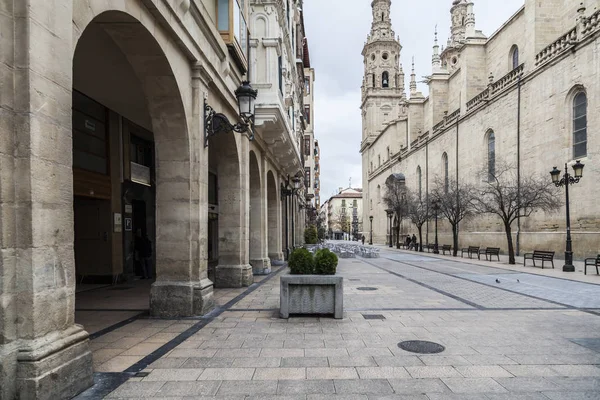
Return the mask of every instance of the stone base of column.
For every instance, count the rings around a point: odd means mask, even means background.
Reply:
[[[284,265],[285,262],[285,258],[283,252],[278,252],[280,253],[270,253],[269,256],[271,263],[272,266],[280,266]]]
[[[218,265],[216,268],[215,287],[220,288],[238,288],[250,286],[253,282],[253,274],[251,265]]]
[[[250,263],[252,267],[253,275],[267,275],[271,273],[271,260],[268,258],[265,258],[261,259],[256,259],[250,260]]]
[[[213,294],[213,283],[208,279],[204,279],[198,282],[166,281],[158,281],[152,284],[150,295],[150,312],[153,317],[164,318],[191,317],[204,315],[211,311],[215,305]]]
[[[21,347],[17,357],[17,386],[18,398],[23,399],[50,400],[59,399],[69,399],[93,385],[93,369],[92,354],[89,348],[88,333],[79,325],[75,325],[62,332],[49,334],[42,338],[31,341]]]

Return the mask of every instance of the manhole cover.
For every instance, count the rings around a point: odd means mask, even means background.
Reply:
[[[424,354],[434,354],[442,352],[445,350],[445,347],[439,344],[433,342],[423,341],[405,341],[398,344],[398,347],[406,351],[415,353]]]
[[[386,319],[383,315],[377,314],[362,314],[365,320],[384,320]]]
[[[372,287],[371,287],[358,287],[357,290],[366,291],[374,291],[379,289]]]

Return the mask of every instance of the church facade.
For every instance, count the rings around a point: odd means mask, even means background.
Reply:
[[[361,147],[363,180],[363,222],[373,217],[373,242],[386,243],[389,228],[384,200],[386,179],[392,174],[405,174],[407,188],[422,196],[429,196],[437,182],[452,181],[482,185],[482,175],[502,164],[518,170],[522,176],[540,175],[551,181],[550,172],[555,165],[562,170],[566,163],[569,169],[579,159],[585,166],[584,175],[579,183],[570,187],[571,229],[576,260],[600,253],[600,209],[596,200],[600,192],[600,140],[596,130],[600,125],[600,0],[587,0],[585,4],[570,0],[528,1],[489,38],[476,28],[475,4],[467,0],[453,0],[450,5],[451,33],[445,46],[439,46],[436,31],[431,64],[431,74],[426,78],[428,97],[418,91],[413,61],[409,89],[405,88],[405,75],[400,59],[402,46],[392,27],[390,16],[391,0],[374,0],[372,28],[364,47],[364,74],[361,106],[363,126]],[[564,249],[566,227],[564,205],[557,213],[536,212],[512,228],[522,251],[551,250],[561,254]],[[501,220],[494,217],[480,216],[460,224],[460,245],[499,246],[507,252],[506,238]],[[442,220],[439,225],[440,244],[452,244],[452,232],[449,224]],[[424,229],[423,240],[433,243],[433,222]],[[404,234],[416,233],[416,228],[405,223],[400,231]],[[556,196],[565,197],[564,189],[556,188]]]

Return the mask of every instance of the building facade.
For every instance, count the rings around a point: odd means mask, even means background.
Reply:
[[[33,0],[25,2],[1,2],[0,78],[0,282],[0,399],[67,399],[91,385],[93,369],[86,328],[75,323],[76,282],[119,282],[132,280],[141,273],[134,257],[138,235],[148,237],[153,245],[152,275],[156,278],[149,293],[149,308],[152,316],[171,318],[204,315],[214,307],[213,287],[248,287],[255,274],[269,273],[271,263],[284,260],[284,243],[302,238],[303,214],[299,210],[306,200],[302,185],[287,196],[282,193],[290,181],[305,174],[300,148],[304,134],[304,36],[300,1],[120,0]],[[212,110],[235,125],[240,119],[235,91],[248,79],[258,91],[254,127],[245,133],[226,132],[207,138],[206,115]]]
[[[363,210],[363,197],[361,189],[353,188],[339,188],[338,193],[327,200],[323,205],[322,209],[326,210],[327,215],[324,219],[327,227],[327,234],[330,239],[335,240],[356,240],[361,237],[363,226],[362,220]]]
[[[586,165],[583,180],[571,188],[571,214],[574,249],[577,258],[593,256],[600,251],[600,212],[593,199],[599,194],[600,167],[596,160],[600,155],[600,143],[594,133],[600,123],[600,87],[597,75],[600,69],[599,38],[600,1],[586,0],[586,7],[572,0],[543,1],[529,0],[489,38],[476,28],[475,3],[465,0],[453,0],[450,5],[451,31],[445,46],[440,46],[435,32],[430,75],[426,77],[429,93],[427,97],[419,92],[413,61],[408,94],[404,86],[404,73],[398,57],[402,48],[389,19],[391,0],[374,0],[373,5],[373,25],[363,51],[365,72],[362,88],[363,135],[361,147],[365,203],[363,220],[373,216],[374,242],[385,243],[388,227],[383,199],[386,179],[395,172],[405,175],[408,188],[422,196],[428,196],[437,183],[450,180],[480,185],[482,175],[493,171],[497,164],[509,165],[523,176],[539,175],[550,182],[550,172],[554,166],[573,165],[577,159]],[[553,250],[559,253],[565,248],[565,208],[554,214],[535,213],[512,228],[521,251]],[[483,216],[460,224],[460,241],[463,245],[498,246],[507,241],[500,219]],[[442,222],[440,226],[440,242],[452,244],[451,227]],[[433,241],[433,224],[428,224],[423,240]],[[564,197],[564,189],[557,189],[556,196]],[[404,234],[415,229],[405,225]]]

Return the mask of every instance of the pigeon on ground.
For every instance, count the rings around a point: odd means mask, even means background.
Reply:
[[[496,279],[496,283],[500,283],[500,280],[498,279]]]
[[[517,279],[517,282],[520,283],[520,281],[521,280]]]

